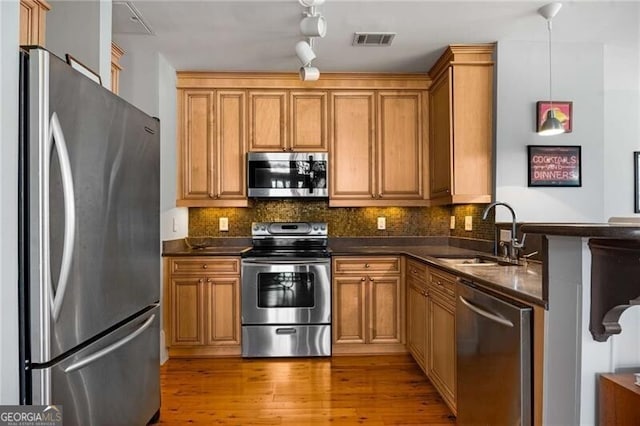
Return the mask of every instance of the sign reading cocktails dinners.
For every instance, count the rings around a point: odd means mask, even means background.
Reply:
[[[581,146],[550,146],[528,145],[528,186],[564,186],[581,187]]]

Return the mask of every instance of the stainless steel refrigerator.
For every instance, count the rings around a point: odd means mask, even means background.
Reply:
[[[63,405],[63,425],[142,425],[159,415],[160,399],[159,376],[159,326],[160,260],[159,222],[159,122],[70,67],[66,62],[41,48],[26,48],[21,53],[20,108],[20,276],[19,289],[20,307],[21,403],[38,405]]]

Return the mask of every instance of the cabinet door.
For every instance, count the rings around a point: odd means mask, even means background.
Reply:
[[[213,121],[214,105],[214,90],[183,90],[181,98],[181,114],[179,120],[182,130],[180,135],[181,143],[180,153],[181,157],[180,166],[181,187],[179,192],[183,200],[204,200],[213,199],[215,195],[214,186],[214,125]]]
[[[245,91],[217,91],[216,96],[217,111],[216,118],[217,128],[216,137],[216,176],[217,186],[214,198],[219,199],[246,199],[246,124],[245,120],[246,100]]]
[[[249,151],[284,151],[288,149],[287,143],[286,124],[287,116],[286,91],[249,91],[249,124],[250,128],[249,137]]]
[[[454,168],[452,193],[463,202],[490,202],[492,191],[492,164],[493,128],[493,66],[489,64],[460,64],[453,66],[452,74],[453,78],[452,90],[453,98],[453,133],[454,137],[453,164]]]
[[[290,92],[289,98],[290,112],[290,118],[289,122],[290,130],[290,143],[292,151],[315,152],[327,152],[327,92]]]
[[[181,277],[171,279],[171,304],[170,308],[171,340],[171,345],[203,345],[205,342],[204,323],[204,305],[203,295],[204,279],[200,277]]]
[[[441,393],[442,396],[455,411],[456,379],[455,323],[455,312],[448,304],[438,297],[431,296],[429,299],[429,333],[428,376]]]
[[[430,146],[430,198],[434,198],[451,195],[451,180],[452,166],[451,162],[452,128],[451,84],[451,71],[450,67],[438,80],[433,83],[430,90],[430,117],[429,122],[431,131]]]
[[[366,325],[365,314],[365,298],[366,278],[357,276],[352,277],[338,276],[334,276],[333,306],[332,317],[332,324],[334,339],[334,344],[349,343],[365,343],[366,339],[365,329]]]
[[[377,198],[409,200],[423,198],[423,158],[422,109],[421,92],[407,92],[378,92],[378,99],[378,139],[379,149],[377,154],[378,158],[378,178]]]
[[[207,312],[208,316],[207,327],[207,344],[212,345],[240,345],[240,314],[239,291],[239,278],[235,277],[216,277],[207,279]]]
[[[414,358],[424,371],[427,371],[426,357],[427,349],[427,321],[428,323],[427,309],[428,305],[424,285],[411,278],[407,278],[407,345]]]
[[[350,205],[347,200],[369,201],[373,199],[374,187],[375,157],[375,100],[373,92],[347,92],[333,91],[330,99],[331,113],[330,134],[331,144],[330,205]]]
[[[45,19],[46,13],[50,8],[49,4],[43,0],[20,0],[20,24],[19,45],[34,45],[45,46]]]
[[[401,291],[401,280],[400,276],[393,276],[377,275],[368,277],[369,285],[368,305],[369,317],[369,343],[403,343],[403,332],[402,319],[404,316]]]

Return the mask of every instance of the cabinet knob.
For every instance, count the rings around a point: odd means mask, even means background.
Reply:
[[[205,264],[201,267],[204,269],[208,269],[208,265]]]
[[[292,152],[293,150],[294,149],[290,147],[289,149],[288,147],[288,151]]]
[[[203,283],[204,282],[203,278],[200,278],[199,281],[199,283]]]
[[[208,194],[209,198],[215,198],[215,194],[214,193],[210,193]]]
[[[209,283],[213,281],[210,277],[209,279],[208,277],[207,282],[209,282]]]
[[[283,147],[282,150],[283,151],[287,151],[287,148]]]
[[[369,268],[371,266],[368,264],[369,263],[365,264],[365,268]]]
[[[378,198],[382,198],[384,196],[382,194],[378,194]]]
[[[412,271],[410,271],[414,274],[417,274],[417,270],[416,269],[412,269]]]
[[[368,280],[372,282],[375,280],[371,277],[367,277],[370,279]]]
[[[366,281],[365,277],[363,277],[362,276],[361,281],[365,282],[363,281]]]

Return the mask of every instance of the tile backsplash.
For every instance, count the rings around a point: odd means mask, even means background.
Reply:
[[[328,223],[330,237],[428,236],[450,236],[494,240],[493,216],[490,221],[485,222],[480,219],[484,205],[427,207],[405,207],[329,208],[328,201],[301,200],[254,200],[252,208],[189,208],[189,236],[194,237],[210,236],[215,237],[241,237],[250,236],[251,223],[265,221],[323,221]],[[464,231],[464,215],[473,215],[474,231]],[[220,217],[227,217],[229,221],[229,232],[218,231]],[[377,219],[380,215],[386,217],[386,230],[377,230]],[[451,214],[456,215],[456,230],[450,231],[449,226]]]

